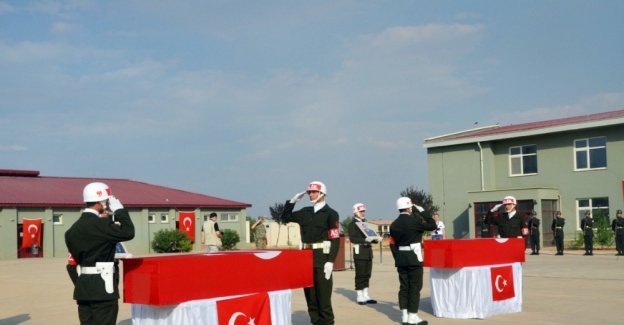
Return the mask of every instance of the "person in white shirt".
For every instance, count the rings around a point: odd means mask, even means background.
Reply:
[[[443,222],[439,220],[439,214],[435,213],[433,217],[436,223],[437,229],[433,231],[432,232],[431,239],[434,240],[440,240],[445,238],[445,226]]]

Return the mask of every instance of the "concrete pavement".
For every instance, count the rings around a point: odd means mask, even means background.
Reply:
[[[624,257],[616,257],[613,250],[595,251],[593,256],[582,256],[584,251],[566,251],[565,256],[555,256],[552,250],[544,249],[539,256],[527,255],[523,268],[523,312],[496,316],[482,320],[474,319],[447,319],[434,317],[430,300],[429,273],[426,267],[419,316],[433,324],[583,324],[599,323],[606,324],[621,324],[619,310],[624,304]],[[72,298],[72,285],[65,271],[66,259],[56,258],[52,259],[25,259],[10,261],[0,261],[0,325],[32,324],[37,325],[78,324],[76,307]],[[390,252],[384,251],[382,264],[377,251],[369,295],[380,302],[375,305],[360,306],[355,303],[354,280],[354,271],[348,269],[351,261],[346,262],[347,271],[334,272],[334,292],[332,300],[337,324],[399,324],[400,312],[397,304],[398,278]],[[310,324],[302,289],[294,289],[292,303],[292,321],[293,325]],[[129,304],[120,303],[118,325],[128,325],[132,324]],[[266,280],[271,280],[267,273]]]

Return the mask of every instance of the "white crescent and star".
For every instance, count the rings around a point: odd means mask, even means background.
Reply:
[[[27,231],[30,235],[31,234],[31,237],[33,237],[37,234],[38,230],[38,227],[36,225],[32,224],[28,226]],[[35,229],[34,233],[32,232],[31,232],[31,228],[34,228]]]
[[[244,313],[238,312],[237,312],[233,314],[228,323],[228,325],[235,325],[236,320],[238,316],[242,316],[247,317]],[[249,321],[247,325],[255,325],[254,319],[250,317],[249,316]]]
[[[507,285],[507,281],[500,275],[497,275],[495,282],[495,286],[497,291],[500,292],[502,292]],[[499,285],[499,279],[503,279],[503,288],[500,288]]]
[[[185,217],[187,218],[184,218],[183,222],[183,226],[186,226],[186,229],[187,231],[191,229],[187,226],[186,225],[188,220],[189,225],[193,223],[192,222],[190,218],[189,217]]]

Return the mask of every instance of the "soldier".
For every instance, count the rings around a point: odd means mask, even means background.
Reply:
[[[81,324],[116,324],[118,312],[119,286],[119,272],[117,263],[114,258],[116,245],[119,242],[134,239],[135,230],[128,211],[124,209],[120,201],[111,195],[111,190],[105,183],[95,182],[87,185],[83,191],[83,199],[87,206],[78,220],[65,232],[65,241],[69,252],[73,257],[77,265],[77,271],[79,275],[75,283],[73,296],[78,305],[78,314]],[[98,217],[107,209],[111,210],[114,215],[114,220]]]
[[[486,217],[486,215],[483,215],[476,225],[480,227],[480,230],[481,238],[490,238],[491,236],[490,231],[490,227],[489,225],[485,223]]]
[[[583,232],[584,238],[584,244],[585,252],[584,256],[593,256],[593,241],[594,233],[593,231],[594,221],[591,217],[590,211],[585,211],[585,218],[581,220],[581,228]]]
[[[561,215],[561,211],[556,211],[556,217],[553,221],[551,226],[551,230],[553,231],[557,252],[555,255],[564,255],[563,250],[564,252],[564,233],[563,228],[565,225],[565,219]]]
[[[539,255],[540,245],[540,219],[537,218],[537,212],[533,210],[532,216],[528,224],[530,232],[530,242],[532,251],[531,255]]]
[[[612,222],[611,227],[614,232],[617,253],[616,256],[624,256],[624,218],[622,218],[622,210],[617,210],[616,218]]]
[[[357,224],[364,221],[366,209],[365,204],[358,203],[353,206],[354,219],[347,227],[349,238],[353,246],[353,252],[355,268],[355,288],[357,296],[356,301],[359,305],[374,304],[378,302],[371,298],[368,293],[370,279],[372,272],[372,266],[373,254],[372,245],[381,241],[381,237],[374,237],[366,236]]]
[[[503,199],[502,204],[495,205],[487,214],[484,223],[488,225],[494,225],[498,226],[499,234],[500,238],[522,238],[522,228],[524,224],[524,217],[522,217],[517,213],[516,208],[517,200],[512,196],[508,196]],[[498,211],[499,213],[498,217],[494,217],[493,213]],[[504,205],[504,211],[499,211],[499,210]]]
[[[254,230],[256,248],[261,249],[267,248],[266,247],[266,227],[264,224],[264,219],[261,215],[256,222],[251,226],[252,230]]]
[[[400,213],[397,219],[393,221],[390,227],[390,232],[397,248],[395,255],[394,253],[395,266],[399,275],[400,288],[398,296],[399,300],[399,306],[402,312],[402,324],[414,324],[425,325],[429,323],[421,319],[417,314],[419,308],[420,294],[423,284],[423,269],[422,236],[424,231],[431,231],[437,229],[436,224],[430,213],[426,212],[422,207],[412,204],[411,198],[406,197],[401,197],[395,202]],[[420,213],[415,213],[417,209]]]
[[[297,194],[290,200],[286,202],[280,220],[286,223],[294,222],[299,224],[303,248],[313,250],[313,277],[314,287],[304,288],[304,293],[306,300],[311,323],[315,325],[325,325],[334,324],[334,315],[331,302],[331,297],[333,289],[333,280],[332,275],[333,265],[338,253],[340,241],[339,234],[339,214],[325,203],[325,198],[327,194],[326,186],[321,182],[316,181],[310,183],[306,191]],[[314,206],[305,207],[293,213],[294,205],[307,193]]]

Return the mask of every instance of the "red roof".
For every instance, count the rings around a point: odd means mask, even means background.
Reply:
[[[223,199],[196,193],[125,179],[94,178],[54,177],[40,177],[38,171],[0,170],[0,207],[84,207],[82,200],[82,189],[91,182],[102,182],[108,185],[116,197],[120,199],[124,207],[131,208],[159,207],[176,208],[222,208],[241,209],[251,207],[250,204]]]

